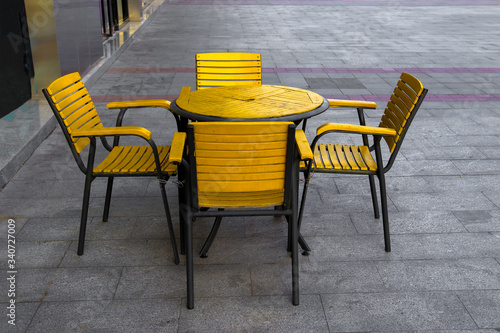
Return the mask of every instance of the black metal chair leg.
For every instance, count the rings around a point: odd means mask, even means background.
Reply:
[[[383,228],[384,232],[385,250],[387,252],[391,252],[391,244],[390,237],[389,222],[387,202],[387,196],[385,182],[385,176],[382,172],[379,178],[380,186],[381,202],[382,210]]]
[[[108,180],[106,193],[104,209],[103,218],[103,222],[107,222],[108,220],[109,215],[110,203],[112,193],[112,189],[114,180],[114,177],[109,177]]]
[[[218,216],[215,220],[210,233],[203,246],[200,252],[199,251],[199,256],[202,258],[207,258],[206,252],[207,253],[215,238],[221,223],[222,219],[222,217]],[[220,211],[224,209],[219,209],[219,211]]]
[[[193,250],[192,227],[192,214],[188,211],[185,217],[185,240],[186,250],[185,248],[186,256],[186,264],[187,286],[187,309],[194,309],[194,285],[193,262]]]
[[[77,253],[79,256],[83,255],[86,231],[87,220],[88,216],[88,212],[90,197],[90,193],[92,178],[87,175],[85,183],[83,202],[82,206],[81,219],[79,235],[79,239]]]
[[[385,247],[385,252],[391,252],[390,236],[389,223],[387,203],[387,197],[384,171],[381,151],[380,144],[381,137],[375,137],[375,150],[377,165],[377,177],[379,178],[380,190],[383,224]]]
[[[298,185],[297,183],[292,186],[292,213],[290,217],[289,221],[291,225],[291,234],[292,268],[292,305],[299,305],[299,270],[298,247],[299,232],[298,221],[298,211],[297,207],[298,201]],[[297,172],[298,177],[298,169]]]
[[[172,222],[171,216],[168,203],[165,187],[165,183],[161,180],[160,181],[160,187],[166,216],[167,220],[168,227],[170,239],[172,246],[174,257],[174,263],[177,265],[180,261],[179,257],[178,250],[176,243],[175,235],[173,227]]]
[[[77,251],[77,255],[83,255],[88,214],[88,212],[90,197],[91,184],[94,179],[93,172],[94,159],[95,157],[96,143],[95,138],[92,138],[90,144],[86,174],[83,201],[82,207],[80,228],[79,235],[79,239]]]
[[[369,175],[369,179],[371,194],[373,207],[374,209],[374,215],[376,219],[380,218],[380,214],[377,197],[375,182],[374,177],[373,175]]]
[[[186,189],[182,186],[178,186],[179,209],[179,213],[180,223],[179,222],[180,230],[180,253],[181,255],[185,255],[185,234],[184,225],[185,227],[184,218],[185,218],[182,212],[186,206]],[[179,168],[178,173],[178,182],[182,185],[184,180],[183,173],[185,172],[183,168]]]
[[[303,192],[301,200],[300,208],[298,216],[298,220],[297,225],[298,223],[299,237],[299,244],[304,252],[303,251],[303,255],[308,255],[311,250],[304,238],[301,234],[300,231],[301,223],[303,215],[306,200],[308,188],[309,186],[308,175],[304,172],[304,177],[306,180],[304,184]],[[298,192],[298,188],[297,186],[297,190]]]

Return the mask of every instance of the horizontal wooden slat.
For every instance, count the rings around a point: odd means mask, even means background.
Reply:
[[[391,153],[393,152],[395,148],[396,142],[394,137],[386,136],[382,137],[384,138],[388,145],[389,149]],[[382,127],[386,127],[388,126],[384,124],[386,123],[381,122],[379,126]]]
[[[281,149],[285,149],[287,145],[286,141],[257,142],[230,143],[210,142],[196,141],[195,147],[196,151],[205,150],[212,151],[210,150],[240,151],[244,150],[249,151],[264,150]]]
[[[197,173],[209,173],[216,174],[220,173],[224,174],[239,173],[254,173],[277,172],[285,172],[285,163],[280,163],[278,164],[250,165],[249,166],[229,164],[229,166],[225,165],[197,165]]]
[[[424,88],[422,84],[418,79],[411,75],[407,73],[403,72],[401,76],[401,80],[402,80],[407,84],[415,91],[418,96],[422,93]]]
[[[283,179],[284,173],[282,172],[275,172],[241,173],[200,173],[198,170],[197,177],[198,181],[210,181],[218,183],[228,181],[251,181],[258,180],[256,181],[274,180],[278,180]]]
[[[93,114],[91,113],[87,113],[82,116],[82,117],[78,118],[75,122],[68,127],[68,131],[70,131],[80,129],[89,129],[96,125],[96,124],[100,123],[100,119]]]
[[[211,80],[205,81],[201,80],[197,80],[198,89],[203,88],[217,87],[228,86],[234,86],[238,85],[240,86],[257,85],[261,85],[261,81],[256,80],[252,81],[251,80],[235,81],[221,81],[223,80],[217,81]]]
[[[390,99],[390,101],[398,107],[401,111],[401,112],[405,117],[407,119],[409,118],[410,112],[411,110],[399,99],[394,95],[392,95]]]
[[[284,164],[286,161],[285,157],[280,158],[274,157],[268,158],[250,159],[238,159],[237,167],[244,166],[257,166],[261,165],[262,166],[276,164]],[[197,165],[216,166],[224,166],[228,165],[228,160],[224,158],[197,157],[196,161]],[[233,163],[235,162],[230,162]]]
[[[88,91],[84,88],[77,91],[73,94],[68,96],[64,99],[55,104],[56,108],[60,111],[61,111],[69,105],[79,99],[87,95],[88,95]]]
[[[249,195],[249,193],[237,193],[225,194],[221,193],[213,194],[204,194],[199,196],[198,199],[199,205],[203,207],[228,208],[249,207],[271,207],[281,205],[283,204],[284,196],[284,192],[268,191],[266,192],[257,192],[255,196]]]
[[[270,158],[281,157],[286,155],[286,150],[282,149],[272,149],[264,150],[260,149],[256,150],[198,150],[194,151],[197,158],[205,157],[210,158],[225,158],[230,160],[234,159],[249,158],[259,158],[266,157]],[[235,160],[234,163],[238,163]]]
[[[377,165],[373,159],[368,147],[366,146],[358,146],[359,150],[364,161],[370,171],[376,171],[377,169]]]
[[[394,93],[395,96],[404,103],[407,108],[411,113],[412,110],[414,105],[410,98],[398,88],[395,88]]]
[[[330,162],[330,158],[329,158],[325,144],[319,144],[319,149],[322,160],[324,167],[329,169],[334,167],[332,165]]]
[[[220,143],[247,144],[251,142],[260,143],[264,143],[272,141],[286,141],[287,137],[287,133],[262,133],[259,129],[259,133],[250,136],[248,135],[229,134],[219,135],[213,135],[201,133],[196,132],[195,137],[195,142],[211,142]]]
[[[416,103],[418,99],[418,95],[406,84],[401,80],[399,80],[397,84],[398,88],[406,94],[412,102],[414,104]]]
[[[204,181],[198,180],[198,192],[201,194],[205,192],[212,193],[217,193],[250,192],[268,191],[284,189],[284,178],[277,180],[264,180],[260,181],[256,180],[250,181],[220,181],[216,183],[209,181]]]
[[[324,168],[324,165],[321,157],[320,152],[318,145],[317,144],[314,148],[313,155],[314,153],[314,162],[315,168]]]
[[[47,87],[47,90],[50,95],[54,95],[54,94],[68,86],[73,84],[78,81],[82,79],[78,72],[74,72],[74,73],[69,74],[62,77],[56,80]]]
[[[344,154],[342,145],[340,144],[335,144],[334,146],[336,155],[338,156],[342,169],[350,169],[350,166]]]
[[[75,141],[74,142],[75,149],[77,153],[81,153],[86,146],[90,143],[90,139],[88,138],[80,138]]]
[[[349,145],[342,145],[342,148],[345,156],[349,165],[352,170],[359,170],[359,168],[356,163],[350,150],[350,149]]]
[[[286,132],[291,122],[252,122],[232,123],[229,125],[225,122],[220,123],[210,122],[198,122],[192,124],[195,130],[195,134],[210,134],[218,136],[229,135],[246,135],[257,136],[261,133],[266,134],[282,134]]]
[[[61,118],[65,119],[69,116],[74,112],[83,106],[87,105],[88,106],[87,110],[89,110],[95,107],[89,95],[85,95],[84,97],[80,98],[74,102],[74,103],[60,111]]]
[[[140,146],[131,158],[128,159],[128,163],[124,164],[119,170],[118,172],[127,172],[133,168],[141,159],[147,151],[148,150],[148,146]]]
[[[399,120],[399,124],[400,124],[403,126],[405,126],[407,119],[403,113],[401,111],[395,104],[390,101],[389,101],[386,109],[384,112],[385,114],[390,113],[391,113]]]
[[[229,68],[223,67],[198,67],[197,70],[197,77],[200,79],[204,78],[199,76],[201,75],[207,75],[212,73],[215,74],[257,74],[261,75],[261,70],[260,66],[258,67],[227,67]]]
[[[141,173],[152,174],[156,173],[156,166],[152,149],[150,146],[119,146],[114,148],[101,163],[93,169],[93,172],[97,174],[108,174],[106,173],[120,174]],[[161,163],[162,171],[171,174],[175,173],[177,169],[177,166],[168,162],[168,155],[170,150],[170,146],[165,146],[159,145],[157,148]]]
[[[213,73],[209,74],[198,74],[197,77],[198,80],[212,80],[233,81],[256,80],[261,80],[261,74],[249,73],[251,74],[218,74]]]
[[[335,169],[341,169],[341,166],[339,161],[335,152],[335,148],[333,144],[327,144],[327,147],[330,159],[332,162],[334,170]]]
[[[87,117],[87,119],[93,118],[94,117],[98,117],[97,111],[93,108],[93,105],[89,103],[90,104],[88,104],[72,113],[71,115],[64,119],[64,122],[66,126],[70,126],[81,117]]]
[[[362,158],[359,151],[358,146],[354,145],[350,145],[350,150],[355,161],[359,168],[360,169],[364,171],[368,169]]]
[[[60,103],[60,102],[76,92],[77,92],[85,87],[83,81],[79,81],[74,84],[67,87],[59,92],[51,96],[53,102],[56,104]]]
[[[200,53],[196,54],[196,59],[199,60],[259,60],[261,59],[261,55],[257,53],[247,53],[241,52],[243,53],[235,52],[215,52],[213,53]]]

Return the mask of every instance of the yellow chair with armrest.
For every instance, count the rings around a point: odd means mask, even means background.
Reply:
[[[165,189],[165,185],[170,176],[176,174],[178,166],[182,159],[185,143],[185,133],[175,133],[171,145],[156,145],[152,138],[152,133],[145,128],[134,126],[120,126],[124,111],[120,113],[117,127],[104,127],[79,73],[71,73],[56,80],[47,87],[43,92],[63,132],[78,166],[85,175],[85,184],[77,254],[83,255],[91,186],[94,179],[98,177],[107,177],[108,181],[103,217],[103,222],[108,220],[113,181],[114,177],[158,177],[174,256],[174,263],[179,264],[179,257]],[[127,146],[119,146],[121,136],[133,136],[146,141],[147,145]],[[102,145],[110,152],[99,164],[95,166],[95,158],[97,147],[96,138],[101,138]],[[147,107],[156,106],[166,106],[163,101],[152,103],[150,101]],[[88,150],[87,164],[82,156],[83,150]],[[114,137],[113,144],[108,144],[105,137]],[[127,104],[123,102],[122,106],[132,107],[132,104]],[[148,104],[144,102],[138,106]]]
[[[186,181],[186,204],[182,206],[181,213],[183,217],[187,276],[187,307],[191,310],[194,306],[193,246],[192,223],[196,217],[271,216],[282,215],[288,219],[288,246],[292,254],[292,304],[299,305],[298,268],[298,188],[299,160],[307,161],[314,157],[302,130],[297,130],[292,122],[193,122],[188,125],[187,136],[189,153],[188,160],[183,160],[182,165],[185,169]],[[216,210],[204,210],[204,206]]]
[[[380,217],[374,178],[375,175],[379,179],[385,247],[386,252],[391,251],[385,175],[392,167],[408,129],[427,93],[421,82],[413,76],[407,73],[402,73],[395,89],[388,103],[378,127],[366,126],[363,112],[363,108],[373,108],[377,106],[374,102],[331,100],[330,105],[334,107],[350,107],[358,109],[360,125],[328,123],[317,128],[316,136],[312,142],[311,147],[314,152],[314,159],[310,162],[302,165],[301,169],[304,173],[306,180],[303,191],[301,206],[299,214],[299,226],[302,218],[308,189],[310,176],[319,173],[330,173],[364,175],[369,176],[375,219]],[[325,135],[338,132],[361,134],[363,144],[358,146],[338,143],[326,143],[319,140]],[[382,156],[381,142],[383,138],[389,147],[390,155],[385,166]],[[373,145],[369,145],[368,136],[373,137]],[[304,250],[309,251],[308,247],[303,246]]]

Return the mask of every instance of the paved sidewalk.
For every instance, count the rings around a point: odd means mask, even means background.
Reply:
[[[3,273],[0,285],[0,332],[434,332],[469,332],[492,333],[500,331],[500,76],[499,2],[483,0],[348,1],[324,0],[167,0],[157,15],[90,90],[105,123],[112,126],[117,111],[105,111],[106,102],[116,100],[175,97],[184,85],[195,87],[194,60],[196,52],[243,51],[262,53],[265,84],[278,84],[310,89],[327,97],[375,100],[380,106],[369,114],[367,122],[376,126],[401,71],[415,74],[430,91],[411,127],[393,169],[387,175],[393,252],[384,252],[381,221],[373,219],[368,182],[364,177],[315,175],[311,183],[302,232],[314,251],[300,258],[301,305],[291,306],[290,258],[286,251],[286,222],[280,218],[225,218],[207,259],[195,258],[195,310],[185,309],[185,263],[174,266],[157,180],[116,179],[109,222],[101,222],[106,182],[98,178],[93,185],[85,255],[78,257],[76,251],[84,178],[74,162],[60,130],[56,128],[0,193],[0,266]],[[156,142],[169,142],[176,125],[172,116],[161,109],[129,110],[125,122],[150,129]],[[16,221],[16,326],[8,325],[8,253],[7,248],[8,218]],[[308,137],[312,139],[316,127],[325,122],[357,122],[351,110],[330,110],[308,121]],[[211,219],[200,219],[195,222],[195,251],[200,249],[211,226]],[[178,236],[177,188],[172,181],[166,185]]]

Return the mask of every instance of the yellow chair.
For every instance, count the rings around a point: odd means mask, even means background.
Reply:
[[[295,125],[290,122],[198,122],[189,124],[187,129],[189,161],[184,160],[182,164],[186,177],[186,204],[181,207],[185,244],[187,279],[187,306],[190,310],[194,307],[193,250],[192,221],[195,217],[254,216],[270,216],[283,215],[288,219],[289,247],[292,253],[292,301],[294,305],[299,305],[298,264],[298,232],[297,215],[299,159],[309,161],[313,155],[303,131],[295,129]],[[204,206],[216,210],[204,210]]]
[[[180,262],[165,189],[165,185],[170,176],[176,173],[178,165],[181,162],[185,144],[185,133],[175,133],[171,145],[157,146],[153,140],[151,132],[145,128],[133,126],[120,126],[124,111],[120,113],[117,127],[105,127],[102,123],[93,103],[78,73],[72,73],[55,80],[43,92],[59,123],[79,168],[86,176],[77,255],[83,254],[91,184],[96,177],[108,177],[108,184],[103,217],[103,221],[107,221],[108,217],[113,181],[114,177],[147,177],[156,176],[159,182],[173,250],[175,264]],[[119,140],[120,136],[135,136],[145,140],[148,145],[140,146],[119,146]],[[96,138],[100,138],[104,147],[110,152],[96,167],[94,163],[96,150]],[[81,156],[82,151],[89,145],[88,160],[86,165]],[[107,135],[114,137],[113,146],[109,145],[106,140]]]
[[[373,108],[377,105],[373,102],[332,100],[329,105],[336,107],[352,107],[358,109],[360,125],[328,123],[317,128],[316,136],[311,145],[314,152],[314,159],[306,165],[302,164],[301,171],[305,173],[306,182],[304,186],[299,218],[299,226],[302,218],[310,176],[317,173],[363,174],[369,176],[375,219],[380,217],[374,179],[374,175],[379,178],[385,245],[386,252],[391,251],[385,179],[385,173],[390,170],[398,153],[409,126],[427,93],[420,80],[409,74],[403,72],[388,103],[378,127],[366,126],[363,112],[363,108]],[[319,139],[325,135],[334,132],[354,133],[362,135],[363,145],[348,145],[336,143],[320,143]],[[384,167],[380,143],[384,137],[391,154]],[[373,136],[373,145],[369,145],[368,135]],[[303,246],[305,250],[310,250],[307,246]],[[375,158],[371,155],[373,150],[375,154]]]
[[[196,63],[197,89],[202,89],[221,86],[242,85],[261,85],[262,78],[261,71],[261,55],[256,53],[238,53],[229,52],[225,53],[202,53],[196,54]]]

